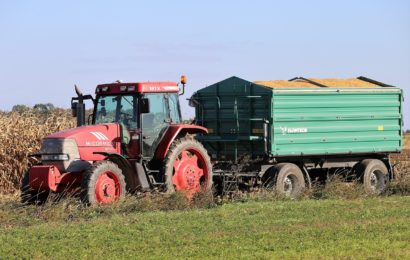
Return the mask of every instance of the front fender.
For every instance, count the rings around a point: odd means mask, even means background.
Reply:
[[[135,165],[131,165],[130,161],[120,154],[107,152],[95,152],[95,154],[100,154],[105,156],[105,160],[111,161],[118,165],[122,171],[125,178],[128,193],[129,192],[133,192],[140,188],[144,190],[149,189],[150,187],[144,168],[138,163],[135,163]]]
[[[175,139],[179,136],[184,136],[187,134],[195,134],[199,133],[206,134],[208,133],[208,129],[204,127],[196,125],[184,124],[176,124],[174,125],[170,125],[164,135],[157,147],[154,157],[157,160],[163,160],[166,156],[171,145]]]

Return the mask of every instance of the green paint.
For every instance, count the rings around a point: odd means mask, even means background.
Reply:
[[[260,156],[264,155],[263,134],[263,119],[269,120],[269,130],[268,134],[269,152],[276,156],[326,154],[364,153],[383,152],[396,152],[402,149],[402,91],[398,88],[314,88],[274,89],[265,87],[236,77],[232,77],[200,90],[191,97],[197,101],[196,112],[197,123],[211,129],[211,133],[199,138],[214,157],[222,159],[237,159],[235,155],[235,149],[240,157],[244,155]]]

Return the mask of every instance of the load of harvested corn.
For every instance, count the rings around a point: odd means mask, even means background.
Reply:
[[[356,78],[342,79],[336,79],[332,78],[326,79],[308,78],[307,80],[300,78],[298,79],[289,81],[287,80],[277,80],[259,81],[255,81],[254,83],[268,87],[275,88],[317,88],[320,86],[313,84],[316,83],[332,88],[376,88],[381,86]]]

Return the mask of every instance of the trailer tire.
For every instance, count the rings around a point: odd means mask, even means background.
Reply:
[[[110,161],[99,161],[92,165],[84,174],[82,179],[81,190],[81,199],[83,203],[91,205],[105,204],[109,204],[124,198],[126,191],[126,185],[124,176],[120,168],[114,163]]]
[[[24,173],[22,177],[20,189],[20,193],[21,203],[26,204],[34,204],[39,205],[44,204],[47,200],[49,196],[50,191],[36,191],[29,187],[29,171],[28,171]]]
[[[276,172],[276,179],[275,188],[278,195],[293,198],[300,196],[304,192],[306,185],[305,179],[303,174],[301,170],[297,165],[290,163],[280,163],[275,166]]]
[[[205,148],[196,140],[191,137],[187,136],[174,141],[169,150],[166,157],[163,170],[165,177],[165,191],[168,193],[173,193],[178,190],[186,192],[186,196],[190,199],[198,192],[203,191],[207,192],[211,190],[213,182],[212,177],[212,164]]]
[[[377,159],[364,159],[358,166],[357,171],[359,175],[359,179],[363,184],[366,193],[371,194],[378,195],[384,192],[388,186],[389,178],[389,172],[385,164],[381,161]]]

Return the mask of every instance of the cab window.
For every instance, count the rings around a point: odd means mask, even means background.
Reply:
[[[170,116],[172,123],[180,123],[181,121],[180,109],[178,99],[178,94],[174,93],[168,95],[168,99]]]
[[[100,96],[98,100],[95,115],[95,124],[110,123],[119,123],[124,124],[127,128],[134,129],[138,127],[137,108],[137,100],[136,96],[132,95],[110,95],[106,96]]]

